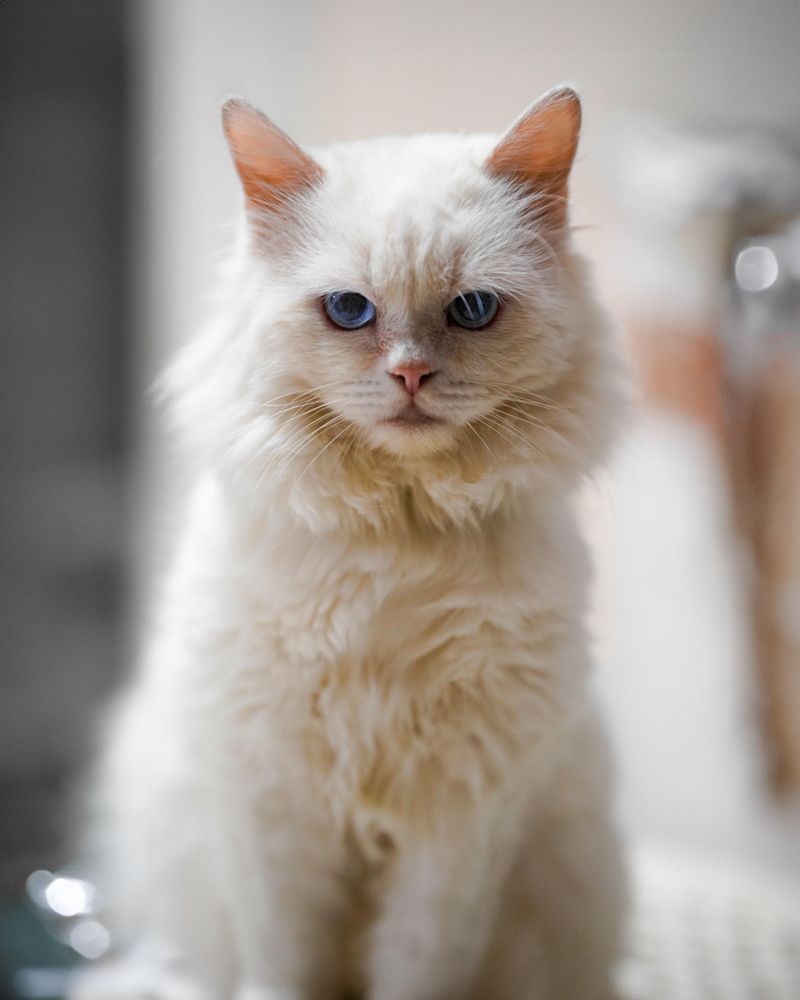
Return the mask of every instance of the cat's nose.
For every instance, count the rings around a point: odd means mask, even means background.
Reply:
[[[400,364],[389,370],[388,374],[398,382],[403,384],[406,391],[413,397],[418,391],[423,382],[430,379],[435,373],[429,364],[422,362],[413,362],[415,363]]]

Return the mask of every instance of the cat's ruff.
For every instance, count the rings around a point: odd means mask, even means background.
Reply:
[[[589,571],[570,503],[574,487],[607,453],[619,393],[608,331],[566,226],[566,188],[581,119],[577,97],[564,87],[539,101],[503,137],[429,136],[353,143],[309,156],[251,107],[235,100],[224,107],[225,128],[245,194],[246,217],[210,322],[169,371],[163,389],[201,470],[144,662],[110,718],[90,850],[122,936],[134,948],[151,939],[182,954],[210,999],[338,1000],[347,993],[385,1000],[605,1000],[618,939],[623,881],[608,803],[606,748],[587,689],[588,652],[583,622]],[[81,994],[107,998],[115,990],[85,980]]]

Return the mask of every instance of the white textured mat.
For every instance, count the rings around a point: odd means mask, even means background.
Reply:
[[[633,908],[630,931],[629,955],[620,972],[620,991],[625,1000],[800,1000],[800,884],[750,870],[648,850],[637,853],[633,863]]]

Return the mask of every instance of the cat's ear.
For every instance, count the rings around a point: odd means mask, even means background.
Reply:
[[[236,98],[225,101],[222,110],[223,128],[243,187],[248,207],[258,210],[278,208],[294,195],[322,180],[324,173],[320,166],[262,113],[244,101]]]
[[[566,203],[568,179],[577,148],[581,121],[581,106],[577,93],[569,87],[559,87],[543,95],[521,115],[501,138],[485,163],[485,169],[494,176],[503,177],[523,186],[532,193],[541,193],[542,218],[556,228],[563,226],[566,218]]]

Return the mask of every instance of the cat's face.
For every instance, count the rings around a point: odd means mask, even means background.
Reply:
[[[274,266],[268,255],[280,254],[284,287],[292,286],[291,331],[270,338],[280,367],[311,386],[333,414],[359,429],[362,439],[401,456],[446,449],[465,436],[505,400],[523,401],[525,391],[545,393],[569,356],[571,334],[561,331],[548,287],[557,277],[557,264],[543,234],[532,231],[521,212],[519,198],[481,168],[491,145],[484,139],[421,137],[340,147],[318,157],[325,170],[325,183],[307,195],[302,242],[266,245],[265,269]]]
[[[284,392],[308,390],[310,426],[358,429],[360,439],[400,456],[447,450],[472,435],[479,441],[480,427],[501,405],[525,407],[535,393],[547,401],[547,389],[568,364],[573,332],[564,330],[557,287],[561,279],[555,245],[560,241],[567,178],[576,147],[580,116],[576,95],[565,89],[542,100],[497,144],[483,137],[433,136],[365,142],[336,147],[312,159],[249,106],[230,101],[225,110],[226,129],[245,191],[253,233],[253,252],[264,264],[265,346]],[[520,432],[508,425],[507,437]],[[271,294],[276,281],[281,295]]]
[[[313,464],[329,478],[348,461],[372,454],[374,475],[450,476],[468,482],[530,479],[544,470],[560,478],[588,465],[593,423],[603,425],[599,343],[604,327],[566,233],[566,186],[577,143],[581,110],[575,93],[565,88],[541,99],[501,138],[449,135],[375,140],[333,147],[312,158],[255,110],[236,100],[224,106],[225,128],[245,194],[247,226],[219,324],[188,351],[176,374],[183,419],[194,435],[216,436],[232,468],[264,464],[261,482],[277,469],[304,478]],[[381,454],[399,463],[394,473],[380,465]]]

